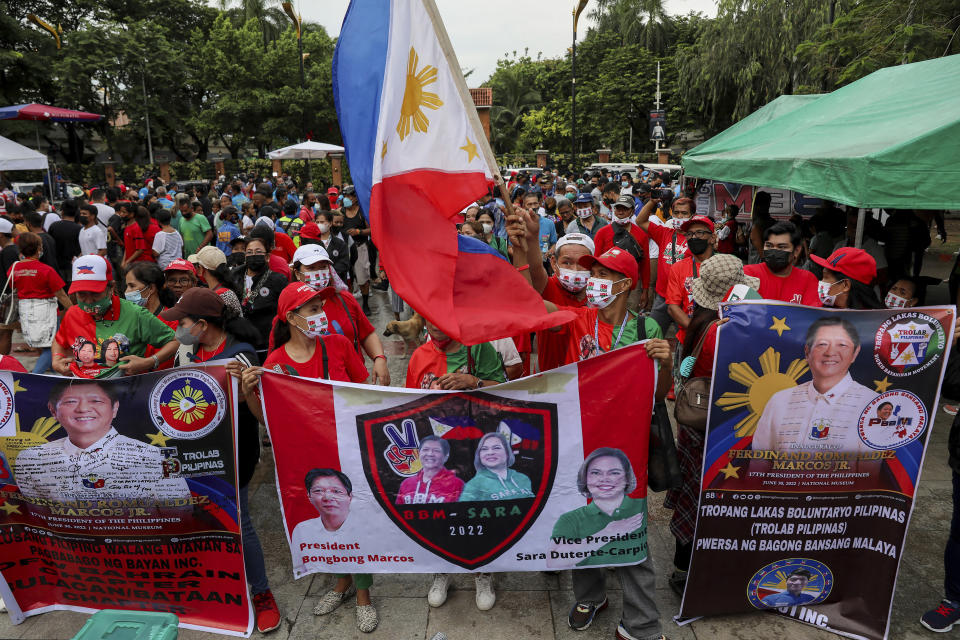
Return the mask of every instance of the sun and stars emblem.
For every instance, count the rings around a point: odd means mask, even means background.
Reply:
[[[437,82],[438,68],[429,64],[420,65],[419,55],[413,46],[409,52],[404,93],[400,111],[400,117],[395,128],[401,143],[414,132],[427,134],[431,122],[424,110],[439,110],[445,103],[438,94],[427,90],[430,85]],[[467,163],[479,156],[478,145],[467,136],[464,145],[457,148],[467,153]],[[385,158],[388,151],[388,143],[383,141],[380,153],[381,160]]]
[[[205,398],[202,390],[193,388],[188,382],[183,388],[174,391],[170,400],[167,404],[172,413],[174,418],[188,425],[205,417],[205,413],[209,405]]]

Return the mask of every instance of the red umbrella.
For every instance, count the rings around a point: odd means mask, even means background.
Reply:
[[[66,109],[34,103],[0,107],[0,120],[22,120],[68,122],[92,122],[101,120],[103,115],[86,112]]]

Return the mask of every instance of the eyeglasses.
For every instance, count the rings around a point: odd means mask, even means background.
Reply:
[[[713,233],[709,231],[703,230],[699,230],[701,231],[687,232],[686,235],[689,238],[707,239],[713,235]]]
[[[165,279],[168,284],[179,285],[187,285],[192,284],[194,280],[188,276],[183,277],[169,277]]]

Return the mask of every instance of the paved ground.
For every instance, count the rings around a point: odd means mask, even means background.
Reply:
[[[280,523],[272,460],[265,456],[251,485],[250,506],[265,552],[270,583],[285,618],[280,629],[268,636],[272,640],[318,640],[356,638],[428,640],[441,631],[451,640],[556,640],[613,638],[620,608],[619,585],[611,572],[609,583],[610,606],[587,631],[576,633],[567,628],[566,618],[572,599],[569,571],[556,576],[539,573],[514,573],[497,575],[497,604],[492,611],[481,612],[475,607],[472,578],[468,575],[457,576],[446,605],[432,610],[425,600],[431,575],[378,575],[371,591],[382,620],[374,634],[362,634],[356,629],[353,605],[345,605],[329,616],[317,617],[312,612],[316,599],[335,582],[330,575],[315,575],[296,581],[292,577],[290,557]],[[889,637],[897,640],[933,637],[917,623],[921,614],[939,601],[942,588],[942,549],[948,533],[951,510],[951,479],[946,450],[950,417],[938,410],[902,562]],[[755,640],[789,637],[793,640],[834,638],[838,636],[770,614],[758,613],[708,618],[679,628],[672,620],[680,601],[666,583],[672,565],[673,543],[667,527],[671,512],[662,508],[662,494],[653,494],[650,503],[650,547],[659,573],[657,602],[665,634],[671,639],[724,640]],[[8,616],[0,615],[0,639],[71,639],[88,616],[69,612],[57,612],[31,618],[18,627],[10,624]],[[385,338],[394,385],[403,384],[406,364],[400,340]],[[374,296],[375,322],[379,332],[392,318],[386,293]],[[930,255],[929,274],[944,277],[950,266],[949,253],[942,258]],[[215,635],[181,629],[181,640],[215,640]],[[930,304],[947,303],[944,287],[931,292]],[[17,354],[30,367],[34,359]]]

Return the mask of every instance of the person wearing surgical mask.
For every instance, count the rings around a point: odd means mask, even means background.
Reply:
[[[595,206],[592,198],[590,194],[581,192],[577,197],[575,202],[576,218],[567,225],[566,233],[579,233],[587,235],[593,239],[598,231],[609,223],[599,215],[599,207]]]
[[[864,250],[851,247],[842,247],[837,249],[826,259],[811,254],[811,260],[823,267],[823,274],[818,286],[818,295],[823,306],[844,309],[880,309],[884,307],[874,291],[873,284],[877,276],[877,269],[875,259]]]
[[[680,226],[696,213],[696,203],[688,198],[682,198],[675,201],[671,210],[671,218],[664,224],[658,224],[654,222],[656,210],[660,203],[660,192],[651,192],[646,202],[637,215],[635,222],[657,244],[658,254],[655,282],[655,297],[652,305],[651,316],[656,319],[661,328],[665,332],[673,320],[667,309],[666,298],[670,271],[675,264],[684,258],[687,252],[687,239],[680,231]]]
[[[349,258],[349,249],[346,242],[336,233],[333,225],[335,214],[329,211],[319,211],[315,220],[316,234],[313,227],[305,224],[301,231],[300,242],[301,246],[313,243],[317,243],[324,247],[330,257],[335,271],[345,283],[349,278],[350,269]]]
[[[648,255],[650,239],[646,232],[633,223],[634,217],[635,200],[632,195],[625,194],[620,196],[613,207],[613,216],[611,224],[600,229],[594,237],[596,245],[595,255],[599,255],[616,246],[626,250],[638,261],[639,269],[640,285],[631,292],[628,307],[631,311],[646,309],[653,299],[654,292],[650,288],[650,261]]]
[[[803,250],[802,235],[799,229],[791,222],[778,222],[764,230],[762,262],[744,266],[744,274],[760,279],[759,293],[762,298],[815,307],[822,306],[817,292],[818,286],[817,278],[811,273],[795,266]]]
[[[884,301],[884,306],[889,309],[893,309],[908,308],[918,306],[923,306],[925,297],[925,288],[917,277],[904,277],[893,283],[886,295]]]
[[[509,248],[505,239],[498,237],[494,234],[494,220],[492,214],[486,210],[482,210],[477,217],[477,222],[482,226],[482,235],[479,239],[486,243],[495,249],[506,258],[509,259]]]
[[[678,327],[676,335],[680,344],[685,340],[686,329],[690,324],[694,309],[694,303],[692,291],[692,281],[698,277],[702,265],[714,255],[716,239],[714,222],[708,217],[698,215],[685,220],[680,229],[686,238],[689,255],[673,265],[670,270],[665,300],[668,312]]]
[[[242,284],[241,304],[243,315],[251,321],[259,332],[259,339],[254,344],[258,351],[266,349],[273,319],[276,313],[278,297],[287,283],[287,279],[282,275],[269,269],[268,260],[272,247],[267,237],[256,236],[249,239],[246,247],[244,265],[236,269],[232,275],[233,279]]]

